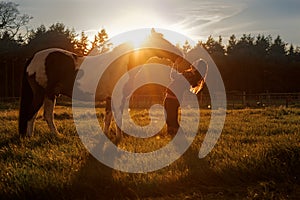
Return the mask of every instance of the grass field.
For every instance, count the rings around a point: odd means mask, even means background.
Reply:
[[[60,137],[51,134],[40,114],[36,123],[35,136],[31,138],[20,139],[17,133],[17,124],[18,110],[15,104],[1,104],[0,115],[0,199],[295,199],[300,198],[300,108],[274,108],[231,110],[227,111],[225,126],[216,146],[210,154],[203,159],[198,159],[198,153],[210,119],[210,110],[202,110],[200,128],[196,138],[191,146],[182,157],[167,167],[151,173],[132,174],[113,170],[100,163],[87,152],[77,135],[70,107],[58,106],[55,112],[56,123],[60,132],[64,135]],[[125,137],[119,145],[122,148],[137,152],[151,151],[166,145],[171,139],[163,129],[158,137],[154,137],[147,139],[138,139],[131,137]],[[148,118],[146,110],[134,110],[133,115],[140,123],[147,122]],[[99,123],[103,123],[104,110],[99,108]]]

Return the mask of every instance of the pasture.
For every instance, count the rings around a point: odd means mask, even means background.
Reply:
[[[210,110],[201,110],[201,122],[198,134],[192,145],[182,157],[167,167],[154,172],[142,174],[135,174],[125,173],[111,169],[100,163],[87,152],[77,135],[70,106],[57,106],[55,112],[55,120],[62,138],[51,134],[41,114],[38,115],[36,123],[35,136],[31,138],[20,139],[17,132],[18,104],[1,104],[0,115],[0,199],[7,199],[298,199],[300,194],[300,108],[275,108],[228,110],[224,129],[213,151],[203,159],[198,159],[198,152],[207,129],[210,117]],[[119,147],[130,151],[141,152],[147,152],[162,147],[170,141],[171,137],[166,135],[164,128],[158,136],[147,139],[138,139],[131,137],[124,137]],[[142,124],[147,124],[148,116],[146,111],[135,109],[130,114]],[[99,123],[103,124],[104,108],[98,108]]]

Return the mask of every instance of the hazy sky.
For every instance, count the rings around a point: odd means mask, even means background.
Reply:
[[[74,27],[79,32],[83,30],[92,35],[101,28],[105,28],[110,36],[132,29],[146,27],[156,27],[165,28],[177,31],[187,35],[196,40],[200,39],[204,40],[211,34],[214,38],[221,34],[225,39],[232,34],[239,36],[244,33],[250,33],[254,35],[261,33],[275,37],[279,35],[283,38],[285,42],[300,45],[300,0],[129,0],[110,0],[106,1],[96,0],[12,0],[19,4],[21,12],[26,13],[34,17],[30,24],[30,28],[35,28],[42,24],[48,26],[57,22],[62,22],[70,28]]]

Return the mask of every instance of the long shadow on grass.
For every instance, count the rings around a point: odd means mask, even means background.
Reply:
[[[174,198],[183,195],[182,199],[186,193],[195,193],[195,188],[203,190],[204,191],[208,190],[206,187],[207,182],[201,183],[202,182],[196,182],[194,178],[195,174],[190,174],[188,177],[170,180],[166,179],[160,182],[146,181],[145,180],[155,174],[162,174],[166,173],[170,170],[174,170],[172,166],[167,167],[158,171],[145,174],[134,174],[118,172],[102,164],[90,155],[89,156],[86,163],[80,170],[74,179],[69,189],[67,189],[68,194],[67,197],[71,197],[73,199],[129,199],[152,198]],[[205,174],[204,181],[209,180],[215,182],[217,179],[214,173],[208,173],[209,168],[205,161],[199,161],[201,166],[200,173],[199,168],[194,170],[197,171],[197,175],[201,174],[201,175]],[[120,178],[117,181],[113,176],[117,173]],[[209,192],[214,192],[217,190],[209,190]],[[193,186],[194,191],[189,187]],[[129,181],[134,179],[136,181]],[[202,183],[203,187],[200,187]]]
[[[228,198],[232,199],[249,198],[251,199],[256,197],[259,199],[272,199],[272,196],[281,197],[284,199],[288,196],[294,194],[295,185],[299,185],[300,181],[296,178],[300,176],[300,149],[296,146],[278,146],[274,145],[272,148],[264,150],[262,153],[263,157],[253,157],[248,160],[241,161],[238,157],[228,162],[228,165],[221,168],[211,166],[207,163],[205,158],[198,161],[194,158],[197,156],[198,152],[189,149],[183,157],[189,168],[190,173],[186,180],[181,180],[189,182],[188,187],[193,188],[192,190],[200,192],[202,194],[215,194],[219,193]],[[242,167],[234,163],[238,163],[247,167]],[[213,197],[219,199],[217,195]]]
[[[11,144],[19,144],[21,141],[20,137],[18,136],[20,135],[15,134],[14,135],[7,137],[4,138],[0,140],[0,149],[3,149],[1,148],[6,147],[10,145]]]
[[[179,199],[188,197],[193,198],[200,198],[204,195],[212,193],[223,193],[226,189],[225,185],[228,185],[225,180],[210,167],[206,159],[198,159],[198,150],[189,149],[181,158],[165,168],[153,172],[142,174],[134,174],[118,172],[105,166],[90,155],[89,156],[86,163],[82,167],[73,181],[68,191],[68,197],[83,199],[128,199],[151,198],[160,198]],[[178,171],[189,169],[186,175],[175,177]],[[240,183],[236,178],[232,178],[232,185]],[[170,171],[175,176],[170,178]]]
[[[73,198],[100,199],[128,199],[151,198],[167,198],[171,199],[176,198],[186,198],[186,196],[190,196],[192,198],[200,198],[202,194],[211,193],[219,193],[224,181],[209,167],[209,165],[205,159],[199,160],[197,156],[197,151],[189,150],[182,156],[183,162],[179,160],[169,166],[157,171],[143,174],[134,174],[118,172],[103,165],[91,156],[88,157],[87,163],[83,166],[73,182],[71,188]],[[170,171],[173,171],[175,175],[182,166],[188,166],[189,170],[188,175],[176,178],[170,177],[168,178]],[[115,181],[113,176],[117,174],[118,178]],[[150,179],[153,177],[158,180],[154,181]],[[156,178],[160,176],[162,178]]]
[[[137,196],[134,193],[130,188],[123,185],[113,180],[112,175],[112,169],[102,164],[91,155],[89,155],[84,166],[80,170],[74,179],[71,186],[68,188],[66,188],[69,194],[66,196],[67,198],[71,197],[71,199],[118,199],[122,197],[133,199]]]
[[[232,165],[222,169],[218,172],[210,166],[208,158],[198,159],[198,153],[197,149],[190,148],[179,160],[167,167],[158,171],[145,174],[131,174],[118,172],[102,164],[92,156],[88,154],[81,168],[74,176],[69,185],[65,185],[61,187],[50,186],[42,189],[32,188],[27,188],[20,193],[16,194],[5,194],[1,196],[8,199],[127,199],[150,198],[166,198],[170,199],[177,198],[177,199],[189,197],[195,199],[211,194],[215,195],[214,198],[218,199],[218,194],[236,199],[237,194],[244,198],[247,193],[247,188],[258,183],[262,181],[283,181],[284,177],[299,176],[299,161],[300,153],[299,148],[292,148],[278,147],[267,151],[264,159],[257,160],[244,169]],[[185,168],[181,166],[185,166],[188,170],[187,175],[176,179],[168,179],[167,177],[162,181],[145,181],[149,177],[168,174],[168,171],[177,171]],[[254,188],[255,193],[263,192],[264,188]],[[288,193],[291,191],[283,191],[279,190],[278,194]],[[121,178],[117,179],[113,177],[117,172]],[[285,169],[285,173],[278,176]],[[11,138],[10,141],[12,141],[17,138]],[[284,162],[286,165],[279,165]],[[275,187],[279,186],[275,182]],[[136,181],[127,181],[134,179]],[[7,140],[4,145],[8,143]]]

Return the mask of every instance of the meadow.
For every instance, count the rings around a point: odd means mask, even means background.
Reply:
[[[210,110],[206,109],[201,110],[201,121],[198,133],[193,143],[183,156],[168,166],[155,172],[135,174],[121,172],[110,168],[97,161],[84,147],[77,134],[72,115],[72,108],[68,106],[57,106],[55,113],[55,120],[62,137],[51,135],[41,113],[38,115],[34,138],[19,138],[17,131],[18,105],[8,103],[0,105],[0,199],[7,199],[295,199],[300,198],[300,108],[283,108],[285,107],[228,110],[225,124],[222,134],[214,148],[204,159],[198,159],[198,153],[209,123],[210,115]],[[171,139],[164,128],[157,136],[146,139],[141,139],[125,136],[118,146],[129,151],[146,152],[159,148],[167,144]],[[147,124],[148,114],[146,110],[139,109],[131,112],[132,116],[141,124]],[[99,107],[98,112],[99,123],[103,125],[104,109]]]

